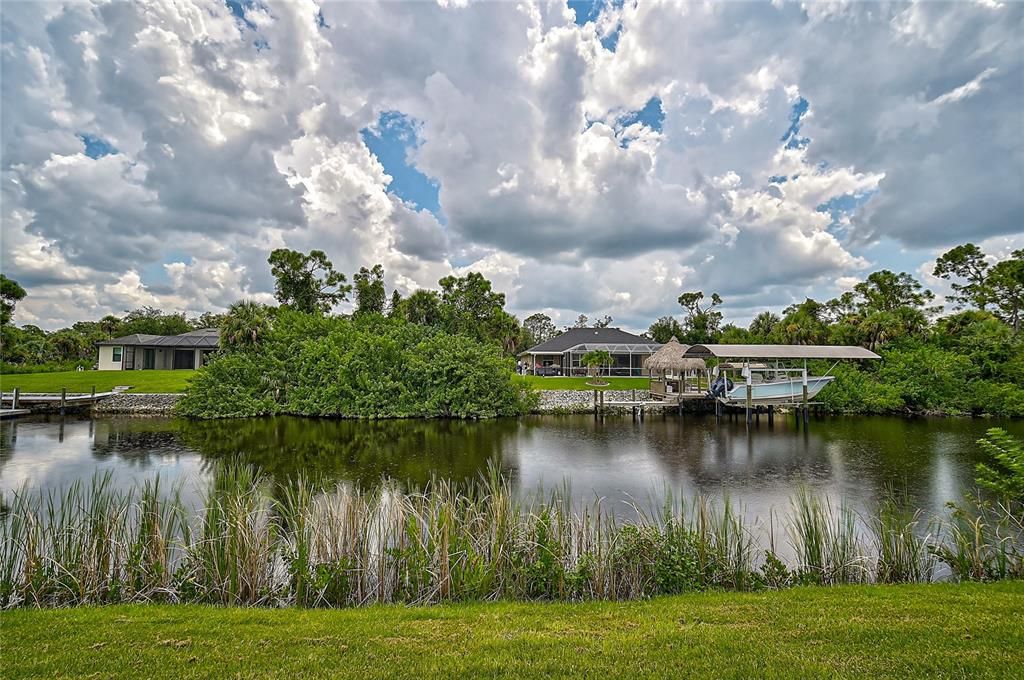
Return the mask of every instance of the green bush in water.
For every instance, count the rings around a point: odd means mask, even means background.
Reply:
[[[285,310],[279,312],[270,332],[253,348],[221,350],[206,367],[200,369],[178,407],[179,415],[196,418],[246,417],[280,413],[309,416],[375,418],[420,417],[474,418],[521,414],[532,408],[536,398],[527,386],[513,379],[512,361],[497,346],[476,339],[370,313],[353,318],[327,318]]]

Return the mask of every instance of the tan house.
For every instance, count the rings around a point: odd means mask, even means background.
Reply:
[[[204,364],[207,356],[219,347],[219,329],[209,328],[172,336],[136,334],[104,341],[98,343],[98,370],[113,370],[194,369]]]

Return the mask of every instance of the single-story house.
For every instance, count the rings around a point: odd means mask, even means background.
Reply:
[[[611,355],[613,363],[602,371],[603,375],[618,376],[644,376],[644,361],[662,346],[650,339],[615,328],[572,328],[557,336],[528,349],[520,354],[520,360],[525,360],[527,372],[537,375],[557,375],[574,376],[587,374],[587,367],[582,364],[582,357],[589,351],[606,351]]]
[[[98,370],[191,369],[204,365],[207,356],[219,347],[219,330],[215,328],[207,328],[171,336],[136,334],[103,341],[97,343],[99,352]]]

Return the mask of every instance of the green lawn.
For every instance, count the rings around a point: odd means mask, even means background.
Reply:
[[[144,371],[72,371],[48,373],[1,375],[0,381],[3,391],[10,391],[17,386],[24,392],[59,392],[65,386],[69,392],[89,393],[94,386],[98,392],[109,391],[113,386],[131,385],[133,392],[171,393],[184,391],[188,380],[195,372],[188,370],[148,370]]]
[[[629,603],[541,604],[481,604],[416,607],[389,606],[350,610],[277,610],[168,605],[148,605],[37,611],[17,610],[0,614],[4,677],[350,677],[354,678],[459,676],[524,678],[557,676],[681,678],[704,677],[1024,677],[1024,583],[803,588],[765,594],[696,594]]]
[[[586,384],[592,378],[582,377],[550,377],[528,376],[516,376],[515,379],[525,382],[540,390],[592,390],[596,388]],[[626,390],[636,389],[641,390],[648,390],[650,383],[650,379],[646,377],[639,378],[623,377],[600,378],[604,382],[608,382],[609,386],[601,389]]]

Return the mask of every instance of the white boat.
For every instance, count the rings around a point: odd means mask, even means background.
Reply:
[[[774,405],[800,403],[803,399],[803,377],[792,379],[771,380],[764,382],[754,382],[751,386],[751,400],[753,405]],[[742,381],[718,398],[721,402],[729,404],[745,404],[747,396],[747,385]],[[835,376],[807,376],[807,399],[812,400],[827,385],[834,380]]]

